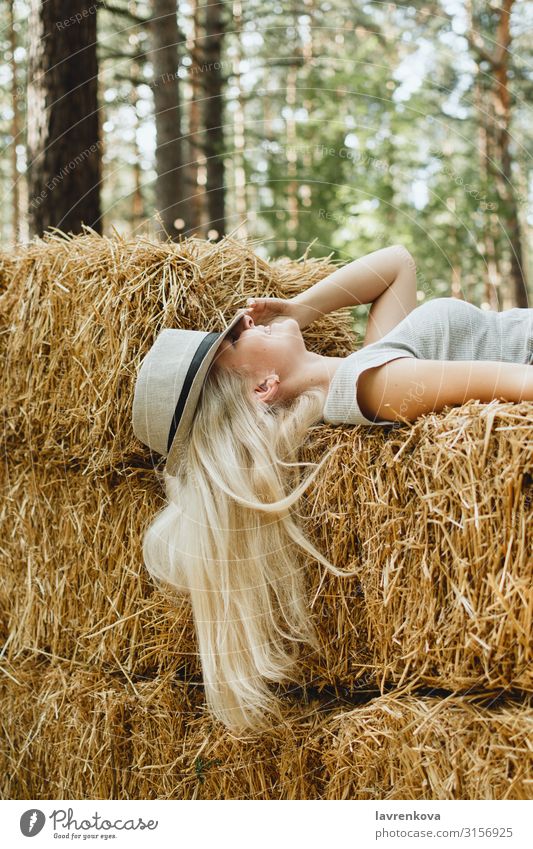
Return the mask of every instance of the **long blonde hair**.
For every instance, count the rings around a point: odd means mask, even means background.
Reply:
[[[149,524],[143,539],[143,560],[154,581],[190,595],[208,707],[231,731],[266,729],[270,713],[280,720],[280,702],[269,689],[268,682],[298,681],[298,642],[320,649],[306,597],[303,568],[298,558],[298,547],[338,576],[352,574],[335,568],[307,539],[289,512],[332,452],[327,452],[318,464],[297,463],[297,454],[311,426],[321,420],[324,401],[323,390],[306,390],[292,402],[269,407],[253,397],[249,379],[243,371],[212,367],[206,379],[179,471],[173,476],[162,472],[168,503]],[[313,471],[300,483],[300,469],[304,465],[314,465]]]

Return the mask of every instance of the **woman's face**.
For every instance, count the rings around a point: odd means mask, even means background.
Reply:
[[[273,372],[278,374],[281,379],[286,378],[306,350],[304,341],[297,320],[290,318],[276,321],[268,325],[255,325],[252,318],[245,314],[222,343],[215,359],[218,366],[224,368],[243,368],[253,379],[263,380],[266,375]]]

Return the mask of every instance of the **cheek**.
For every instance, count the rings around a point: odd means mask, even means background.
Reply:
[[[256,362],[263,360],[268,356],[270,348],[264,339],[260,338],[252,338],[250,337],[242,347],[242,355],[245,360]]]
[[[215,367],[226,368],[230,367],[231,365],[230,357],[228,355],[228,350],[226,349],[222,351],[219,351],[215,357],[214,361]]]
[[[227,368],[246,368],[251,366],[255,368],[258,363],[265,358],[265,352],[261,346],[262,340],[241,337],[235,345],[227,348],[220,356],[219,362],[222,367]]]

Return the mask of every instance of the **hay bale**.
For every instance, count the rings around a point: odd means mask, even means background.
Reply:
[[[102,238],[91,232],[81,237],[50,236],[0,260],[9,281],[0,303],[10,315],[8,343],[6,443],[10,480],[5,510],[12,513],[9,548],[5,548],[9,618],[13,652],[28,647],[62,657],[90,657],[101,664],[119,661],[131,670],[168,665],[199,675],[188,606],[153,600],[144,581],[141,550],[142,529],[163,502],[146,450],[132,436],[130,419],[134,366],[161,326],[210,326],[233,312],[250,292],[288,295],[305,288],[329,270],[324,260],[282,261],[272,268],[248,247],[228,240],[216,245],[192,239],[176,245],[141,239]],[[393,429],[315,427],[301,457],[316,462],[331,445],[339,449],[310,488],[301,510],[313,539],[339,566],[361,566],[356,579],[335,578],[308,564],[309,592],[323,650],[319,657],[302,655],[302,671],[310,684],[343,686],[425,684],[459,690],[483,686],[532,689],[531,638],[532,587],[531,580],[532,522],[530,404],[472,403]],[[353,342],[346,310],[315,325],[306,340],[310,347],[337,355]]]
[[[168,674],[155,679],[132,679],[67,662],[47,668],[29,663],[12,666],[0,685],[4,705],[1,791],[3,798],[238,799],[533,799],[533,760],[532,756],[533,708],[528,702],[488,708],[458,698],[446,699],[382,696],[351,711],[317,710],[318,704],[285,706],[284,721],[265,735],[234,736],[204,712],[200,691]]]
[[[86,798],[86,789],[101,798],[529,798],[531,706],[509,703],[481,714],[471,699],[431,699],[432,733],[450,738],[443,750],[421,736],[429,708],[416,691],[420,684],[470,693],[479,688],[532,691],[532,481],[531,404],[471,403],[392,429],[315,427],[300,459],[316,462],[332,445],[338,448],[310,487],[299,511],[312,540],[340,567],[360,566],[356,578],[337,578],[306,562],[309,596],[322,647],[319,657],[302,652],[301,676],[319,698],[308,707],[303,694],[288,687],[286,723],[265,737],[235,738],[205,714],[199,665],[188,600],[164,596],[150,584],[141,557],[142,532],[164,500],[149,457],[131,432],[131,401],[137,364],[163,326],[216,328],[251,294],[291,296],[329,272],[327,261],[264,263],[247,247],[227,240],[215,246],[192,239],[175,246],[142,239],[101,238],[92,233],[79,237],[54,236],[31,243],[14,256],[0,254],[0,346],[4,353],[5,449],[8,462],[2,520],[0,627],[3,638],[7,783],[12,798]],[[310,349],[343,356],[355,347],[349,316],[342,311],[313,326],[305,335]],[[362,697],[371,688],[401,687],[347,713],[327,717],[331,692]],[[480,778],[455,747],[466,746],[480,768]],[[498,745],[509,767],[495,775]]]
[[[188,599],[165,596],[153,586],[142,559],[142,535],[145,524],[162,504],[162,495],[156,491],[153,473],[138,469],[126,477],[105,476],[97,479],[74,473],[59,473],[54,465],[26,467],[11,465],[9,493],[0,510],[3,529],[1,600],[9,639],[6,657],[13,658],[25,653],[51,659],[70,658],[107,669],[121,667],[131,674],[162,674],[169,670],[188,676],[199,673]]]
[[[276,268],[257,257],[249,247],[228,238],[215,245],[196,239],[187,239],[178,244],[157,242],[144,238],[101,237],[92,232],[82,236],[51,235],[18,248],[15,255],[0,256],[0,267],[9,268],[10,280],[0,299],[0,315],[5,314],[8,331],[3,341],[4,365],[5,442],[14,449],[18,447],[59,463],[78,463],[91,473],[104,468],[122,468],[131,459],[142,463],[148,452],[134,437],[131,424],[131,408],[136,369],[161,329],[168,327],[188,329],[219,330],[250,295],[292,296],[333,269],[327,260],[307,259],[299,264],[281,264]],[[324,318],[304,333],[308,346],[332,355],[344,355],[353,349],[352,321],[345,310]]]
[[[309,745],[322,750],[325,776],[324,799],[481,799],[533,799],[533,706],[531,699],[497,705],[487,697],[484,704],[454,696],[444,699],[404,697],[399,698],[390,693],[348,713],[344,712],[331,720]]]
[[[129,677],[78,664],[59,661],[52,666],[36,665],[29,661],[9,667],[9,677],[3,677],[0,688],[5,714],[0,785],[3,798],[114,798],[118,799],[287,798],[295,781],[304,793],[311,792],[308,776],[294,777],[296,764],[291,758],[304,743],[310,731],[316,729],[321,718],[314,710],[302,718],[302,708],[287,706],[287,722],[266,736],[254,735],[240,741],[218,723],[213,723],[203,706],[203,689],[176,679],[170,672],[155,678]]]
[[[6,641],[6,658],[15,658],[24,653],[51,659],[71,658],[109,670],[118,666],[132,675],[176,674],[201,681],[201,669],[188,596],[168,595],[154,586],[142,560],[142,539],[145,527],[164,502],[156,476],[148,469],[129,470],[128,474],[94,477],[58,468],[45,462],[29,467],[12,459],[7,497],[0,507],[0,521],[3,528],[3,544],[0,554],[0,597]],[[336,578],[321,587],[316,606],[316,617],[323,655],[303,651],[301,663],[302,681],[314,686],[335,685],[341,669],[354,687],[365,673],[366,618],[361,595],[339,605],[342,579]],[[309,594],[317,595],[321,575],[316,568],[309,571]]]
[[[423,416],[411,425],[389,430],[389,434],[367,428],[339,429],[324,427],[319,436],[303,448],[302,459],[317,461],[329,445],[340,445],[307,492],[307,514],[317,542],[335,564],[360,565],[356,578],[337,579],[339,608],[350,607],[359,581],[363,594],[368,628],[366,642],[372,652],[370,661],[379,687],[423,684],[459,691],[480,687],[504,687],[533,691],[533,581],[533,507],[529,471],[533,465],[533,444],[531,440],[531,404],[481,404],[474,401],[443,414]],[[351,641],[350,634],[342,631],[342,640]]]
[[[443,487],[439,460],[443,438],[456,414],[415,423],[411,431],[409,463],[402,462],[406,435],[397,430],[388,436],[320,426],[306,454],[317,461],[327,445],[339,447],[310,488],[300,511],[313,541],[339,566],[360,568],[354,579],[325,575],[314,563],[306,562],[308,595],[321,646],[319,654],[302,649],[300,666],[303,682],[319,689],[328,686],[347,688],[427,685],[459,691],[489,687],[532,689],[531,559],[533,523],[521,472],[530,455],[528,427],[510,407],[499,406],[487,445],[488,456],[469,492],[478,514],[469,508],[462,479],[453,476],[453,471],[479,462],[486,426],[483,410],[473,410],[464,437],[449,454],[449,477]],[[143,529],[165,502],[153,470],[129,468],[123,475],[85,475],[42,461],[31,466],[17,451],[11,453],[5,499],[0,507],[2,532],[0,600],[3,611],[0,625],[10,658],[24,651],[125,668],[134,674],[169,668],[199,680],[201,673],[188,598],[166,596],[152,585],[141,558]],[[506,429],[509,418],[513,421],[513,440]],[[442,520],[446,510],[451,517],[448,525]]]
[[[160,679],[146,681],[126,678],[118,673],[103,673],[97,668],[66,661],[53,665],[26,662],[10,667],[10,677],[2,680],[2,703],[6,712],[1,785],[3,798],[39,798],[48,799],[81,798],[112,799],[159,798],[158,788],[164,787],[163,770],[152,765],[152,750],[185,765],[179,754],[186,739],[188,723],[194,718],[201,695],[198,691],[172,679],[168,673]],[[142,735],[142,759],[137,761],[136,737]],[[174,751],[165,747],[165,738],[173,739]],[[161,738],[153,737],[153,725]]]

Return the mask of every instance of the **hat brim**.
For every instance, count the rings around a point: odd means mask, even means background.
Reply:
[[[216,356],[222,343],[231,331],[245,314],[245,308],[241,308],[234,315],[224,329],[213,342],[206,352],[195,374],[189,390],[184,408],[166,460],[166,471],[173,475],[179,465],[185,443],[188,437],[200,396],[208,371]]]

